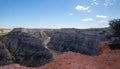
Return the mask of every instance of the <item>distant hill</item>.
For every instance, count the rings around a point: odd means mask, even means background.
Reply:
[[[0,29],[0,33],[7,33],[11,31],[11,29],[1,28]]]

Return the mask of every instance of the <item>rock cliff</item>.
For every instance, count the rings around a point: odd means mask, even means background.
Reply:
[[[13,58],[12,60],[13,57],[12,56],[3,43],[0,41],[0,66],[3,66],[9,64],[13,62]]]
[[[41,38],[42,37],[41,32],[42,31],[44,31],[45,35],[46,35],[51,38],[51,39],[47,46],[51,49],[61,52],[66,52],[70,51],[77,52],[84,54],[91,55],[97,55],[97,47],[99,42],[104,41],[108,38],[105,37],[109,34],[110,34],[112,33],[108,31],[111,29],[107,28],[93,29],[68,29],[70,28],[66,29],[30,29],[18,28],[18,29],[16,28],[12,31],[23,31],[29,34],[30,34],[36,38],[39,38],[37,39],[42,40],[44,39],[38,39]]]
[[[62,52],[66,52],[70,51],[77,52],[84,54],[91,55],[97,55],[97,47],[99,43],[99,42],[104,41],[106,40],[105,36],[108,34],[110,34],[109,29],[87,29],[83,30],[77,29],[57,29],[59,30],[46,31],[47,35],[51,37],[51,40],[48,45],[49,47],[49,48]],[[103,33],[101,35],[101,32],[105,32]]]

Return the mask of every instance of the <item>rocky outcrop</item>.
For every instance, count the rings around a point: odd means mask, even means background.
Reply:
[[[12,56],[3,43],[0,41],[0,66],[6,65],[9,64],[13,62],[13,57]]]
[[[2,39],[2,42],[5,43],[5,47],[9,50],[10,54],[14,57],[13,63],[15,63],[25,66],[31,66],[29,67],[34,66],[40,66],[45,64],[49,62],[53,59],[52,56],[53,55],[49,52],[50,51],[46,49],[43,44],[42,41],[37,38],[36,38],[30,34],[26,33],[23,31],[13,31],[11,32]]]

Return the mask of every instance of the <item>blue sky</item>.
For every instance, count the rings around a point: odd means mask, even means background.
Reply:
[[[34,28],[92,28],[107,27],[108,25],[108,21],[112,19],[119,18],[120,18],[120,0],[0,0],[0,28],[13,28],[17,27]]]

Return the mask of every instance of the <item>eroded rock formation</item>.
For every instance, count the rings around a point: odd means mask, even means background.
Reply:
[[[70,51],[77,52],[84,54],[91,55],[97,55],[97,46],[99,43],[99,42],[107,40],[105,38],[105,34],[108,34],[109,33],[108,30],[102,29],[89,29],[91,30],[87,29],[86,30],[74,29],[59,29],[61,30],[46,31],[47,35],[51,37],[51,40],[48,45],[49,47],[49,48],[62,52],[66,52]],[[100,35],[101,31],[106,31],[105,33],[101,34]]]
[[[12,56],[12,62],[15,63],[25,66],[40,66],[50,62],[53,58],[52,54],[48,49],[48,48],[59,52],[66,52],[70,51],[84,54],[91,55],[98,55],[97,47],[99,43],[99,42],[107,40],[105,39],[105,35],[109,33],[108,30],[104,29],[92,29],[88,30],[70,29],[56,29],[48,30],[50,29],[45,30],[37,29],[38,30],[31,29],[17,28],[5,36],[1,39],[3,41],[1,42],[5,44],[5,47],[9,52]],[[49,43],[45,44],[44,43],[44,38],[41,33],[42,30],[44,32],[46,36],[51,38]],[[103,34],[103,31],[107,31],[105,32]],[[102,30],[102,35],[101,33]]]
[[[48,37],[52,38],[51,39],[47,46],[51,49],[61,52],[66,52],[70,51],[77,52],[84,54],[91,55],[97,55],[97,47],[99,42],[107,40],[106,39],[105,37],[109,34],[110,34],[112,33],[108,31],[110,30],[109,28],[93,29],[27,29],[21,28],[17,28],[12,31],[25,31],[27,33],[31,34],[31,35],[40,40],[44,40],[43,39],[39,39],[39,38],[43,37],[41,35],[41,31],[44,31]]]
[[[37,38],[36,38],[30,34],[26,33],[22,31],[12,31],[12,32],[8,34],[4,37],[2,38],[2,42],[5,43],[5,46],[10,53],[13,57],[14,58],[13,63],[15,63],[25,66],[40,66],[45,64],[49,62],[53,59],[52,56],[53,55],[49,52],[50,51],[46,49],[43,44],[42,41]]]
[[[0,41],[0,66],[6,65],[12,63],[13,61],[12,57],[13,58],[12,56],[3,43]]]

